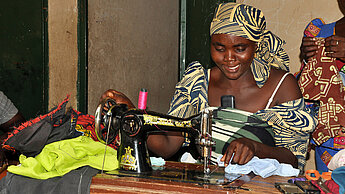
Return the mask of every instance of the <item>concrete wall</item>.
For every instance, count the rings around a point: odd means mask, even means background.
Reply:
[[[51,108],[63,101],[67,94],[71,95],[69,105],[76,109],[77,103],[77,90],[76,86],[77,82],[78,58],[77,35],[77,16],[78,18],[77,0],[72,1],[70,0],[48,0],[48,28],[49,50],[49,108]]]
[[[148,1],[138,0],[94,0],[89,2],[89,60],[88,67],[89,79],[88,86],[89,98],[88,103],[89,105],[88,110],[90,114],[94,112],[101,94],[107,89],[111,88],[122,92],[128,96],[136,106],[138,101],[138,96],[140,88],[146,88],[148,91],[148,98],[147,105],[150,110],[161,112],[167,112],[178,76],[179,12],[179,1],[163,0],[152,0]]]

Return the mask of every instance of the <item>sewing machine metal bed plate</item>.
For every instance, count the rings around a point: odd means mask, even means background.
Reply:
[[[178,182],[193,183],[201,185],[223,185],[228,184],[232,182],[237,179],[241,178],[241,175],[237,174],[230,174],[224,173],[224,168],[218,168],[215,166],[211,166],[210,171],[211,169],[211,174],[205,177],[203,166],[196,164],[178,163],[174,163],[177,165],[170,165],[174,162],[170,162],[169,165],[164,166],[160,167],[152,166],[152,171],[145,173],[137,173],[129,171],[123,170],[116,170],[105,173],[107,174],[114,175],[122,177],[131,177],[144,178],[158,180],[173,181]]]

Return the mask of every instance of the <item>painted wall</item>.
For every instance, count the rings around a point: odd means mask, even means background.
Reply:
[[[311,20],[318,17],[322,18],[327,23],[333,22],[343,17],[338,7],[337,0],[236,0],[239,2],[254,6],[262,10],[267,20],[267,28],[286,41],[285,49],[290,57],[290,71],[294,73],[298,71],[300,66],[299,57],[299,50],[304,29]]]
[[[127,95],[136,106],[138,101],[138,95],[141,88],[146,88],[148,91],[148,98],[147,105],[150,110],[156,111],[164,113],[167,112],[178,76],[179,7],[179,1],[163,0],[152,0],[148,1],[136,0],[95,0],[89,2],[89,37],[88,90],[89,94],[88,99],[88,111],[90,114],[94,113],[100,97],[103,92],[110,88],[120,91]]]

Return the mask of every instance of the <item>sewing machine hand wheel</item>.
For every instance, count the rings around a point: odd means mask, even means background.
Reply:
[[[99,104],[96,110],[95,117],[95,129],[96,135],[99,141],[105,144],[108,144],[113,142],[118,135],[119,134],[119,130],[114,123],[117,119],[112,117],[114,116],[112,112],[113,108],[117,105],[115,100],[110,98],[106,98]],[[119,140],[115,143],[120,144],[120,140]]]

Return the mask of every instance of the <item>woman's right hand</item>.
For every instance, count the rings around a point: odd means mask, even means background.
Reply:
[[[317,42],[315,37],[303,37],[301,46],[300,47],[300,56],[301,60],[307,62],[309,58],[310,58],[316,55],[317,53],[317,51],[320,46],[318,42]]]
[[[131,101],[126,95],[118,91],[111,89],[109,89],[103,93],[100,99],[100,102],[107,98],[110,98],[115,100],[116,104],[125,104],[127,105],[129,109],[134,108],[135,108],[134,104]]]
[[[247,163],[256,155],[257,147],[257,142],[253,140],[246,138],[239,138],[237,139],[232,141],[229,145],[226,151],[220,161],[224,162],[224,163],[226,167],[229,163],[233,163],[242,165]]]

